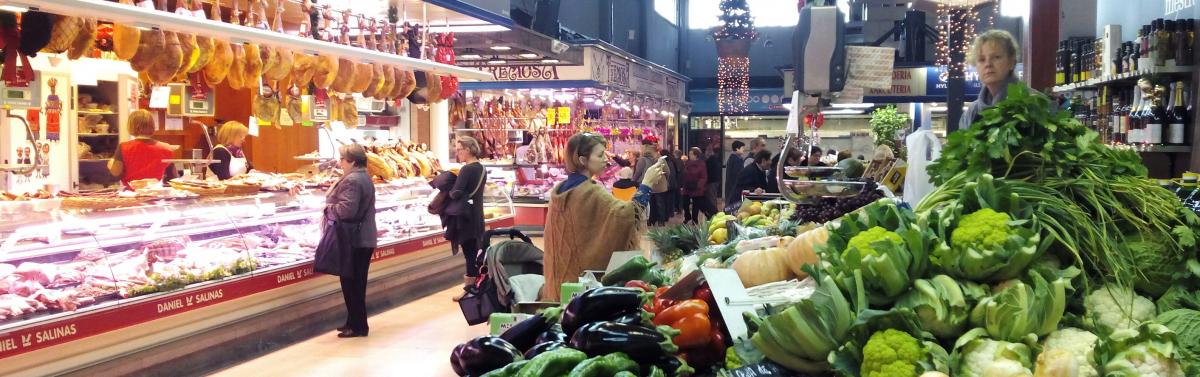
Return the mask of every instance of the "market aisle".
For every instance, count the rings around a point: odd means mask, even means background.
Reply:
[[[339,339],[333,329],[326,335],[319,336],[219,372],[213,376],[287,376],[455,376],[449,365],[449,352],[457,343],[487,333],[487,325],[467,327],[456,304],[450,298],[461,291],[461,287],[454,287],[370,317],[371,333],[367,338]]]

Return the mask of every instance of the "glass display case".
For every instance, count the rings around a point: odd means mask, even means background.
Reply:
[[[23,211],[0,211],[0,302],[0,333],[57,318],[124,305],[179,290],[246,276],[268,274],[310,264],[321,235],[320,220],[326,192],[316,190],[293,196],[285,192],[265,192],[233,196],[202,196],[198,198],[148,201],[124,208],[83,210],[32,205]],[[439,240],[442,230],[439,218],[426,212],[434,192],[422,178],[376,185],[379,250],[391,248],[392,254],[405,253],[404,247],[422,249],[440,242],[419,242],[423,239]],[[485,192],[485,214],[490,222],[513,214],[512,202],[505,188],[489,183]]]

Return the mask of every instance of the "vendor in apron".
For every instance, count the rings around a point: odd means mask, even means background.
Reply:
[[[209,166],[211,172],[221,180],[226,180],[230,178],[248,173],[252,168],[245,155],[242,147],[248,135],[248,127],[238,121],[228,121],[221,126],[217,133],[217,143],[211,154],[211,159],[219,161]]]
[[[129,189],[131,181],[146,179],[155,179],[170,180],[176,176],[174,166],[164,161],[173,158],[174,151],[178,147],[153,139],[153,135],[156,130],[154,115],[146,110],[137,110],[130,113],[128,120],[128,129],[134,138],[119,145],[115,154],[108,164],[109,172],[114,176],[119,178],[125,188]]]

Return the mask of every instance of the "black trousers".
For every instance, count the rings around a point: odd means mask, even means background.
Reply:
[[[670,196],[669,192],[657,193],[651,193],[650,206],[649,225],[654,226],[665,224],[669,218],[669,202]]]
[[[373,248],[355,248],[353,252],[353,275],[340,277],[341,287],[347,311],[345,326],[356,333],[367,334],[369,330],[367,322],[366,294],[368,278],[369,263],[374,250]]]
[[[452,247],[458,247],[465,259],[465,275],[471,277],[478,277],[484,258],[480,253],[480,245],[478,239],[468,239],[470,240],[465,240],[460,243],[452,243]]]
[[[688,211],[685,215],[685,222],[699,223],[699,214],[703,213],[708,219],[715,215],[716,209],[706,196],[699,196],[697,197],[687,197],[688,203],[690,207]]]

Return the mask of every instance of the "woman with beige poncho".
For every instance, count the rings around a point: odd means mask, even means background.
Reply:
[[[652,184],[664,179],[665,164],[660,160],[647,170],[632,201],[618,200],[604,187],[590,178],[605,170],[607,161],[605,154],[607,143],[602,135],[584,132],[571,136],[567,145],[568,160],[566,165],[570,175],[551,192],[545,231],[544,280],[542,295],[543,300],[558,301],[560,284],[576,280],[584,270],[601,270],[605,268],[612,253],[616,251],[638,250],[646,219],[646,210]]]

